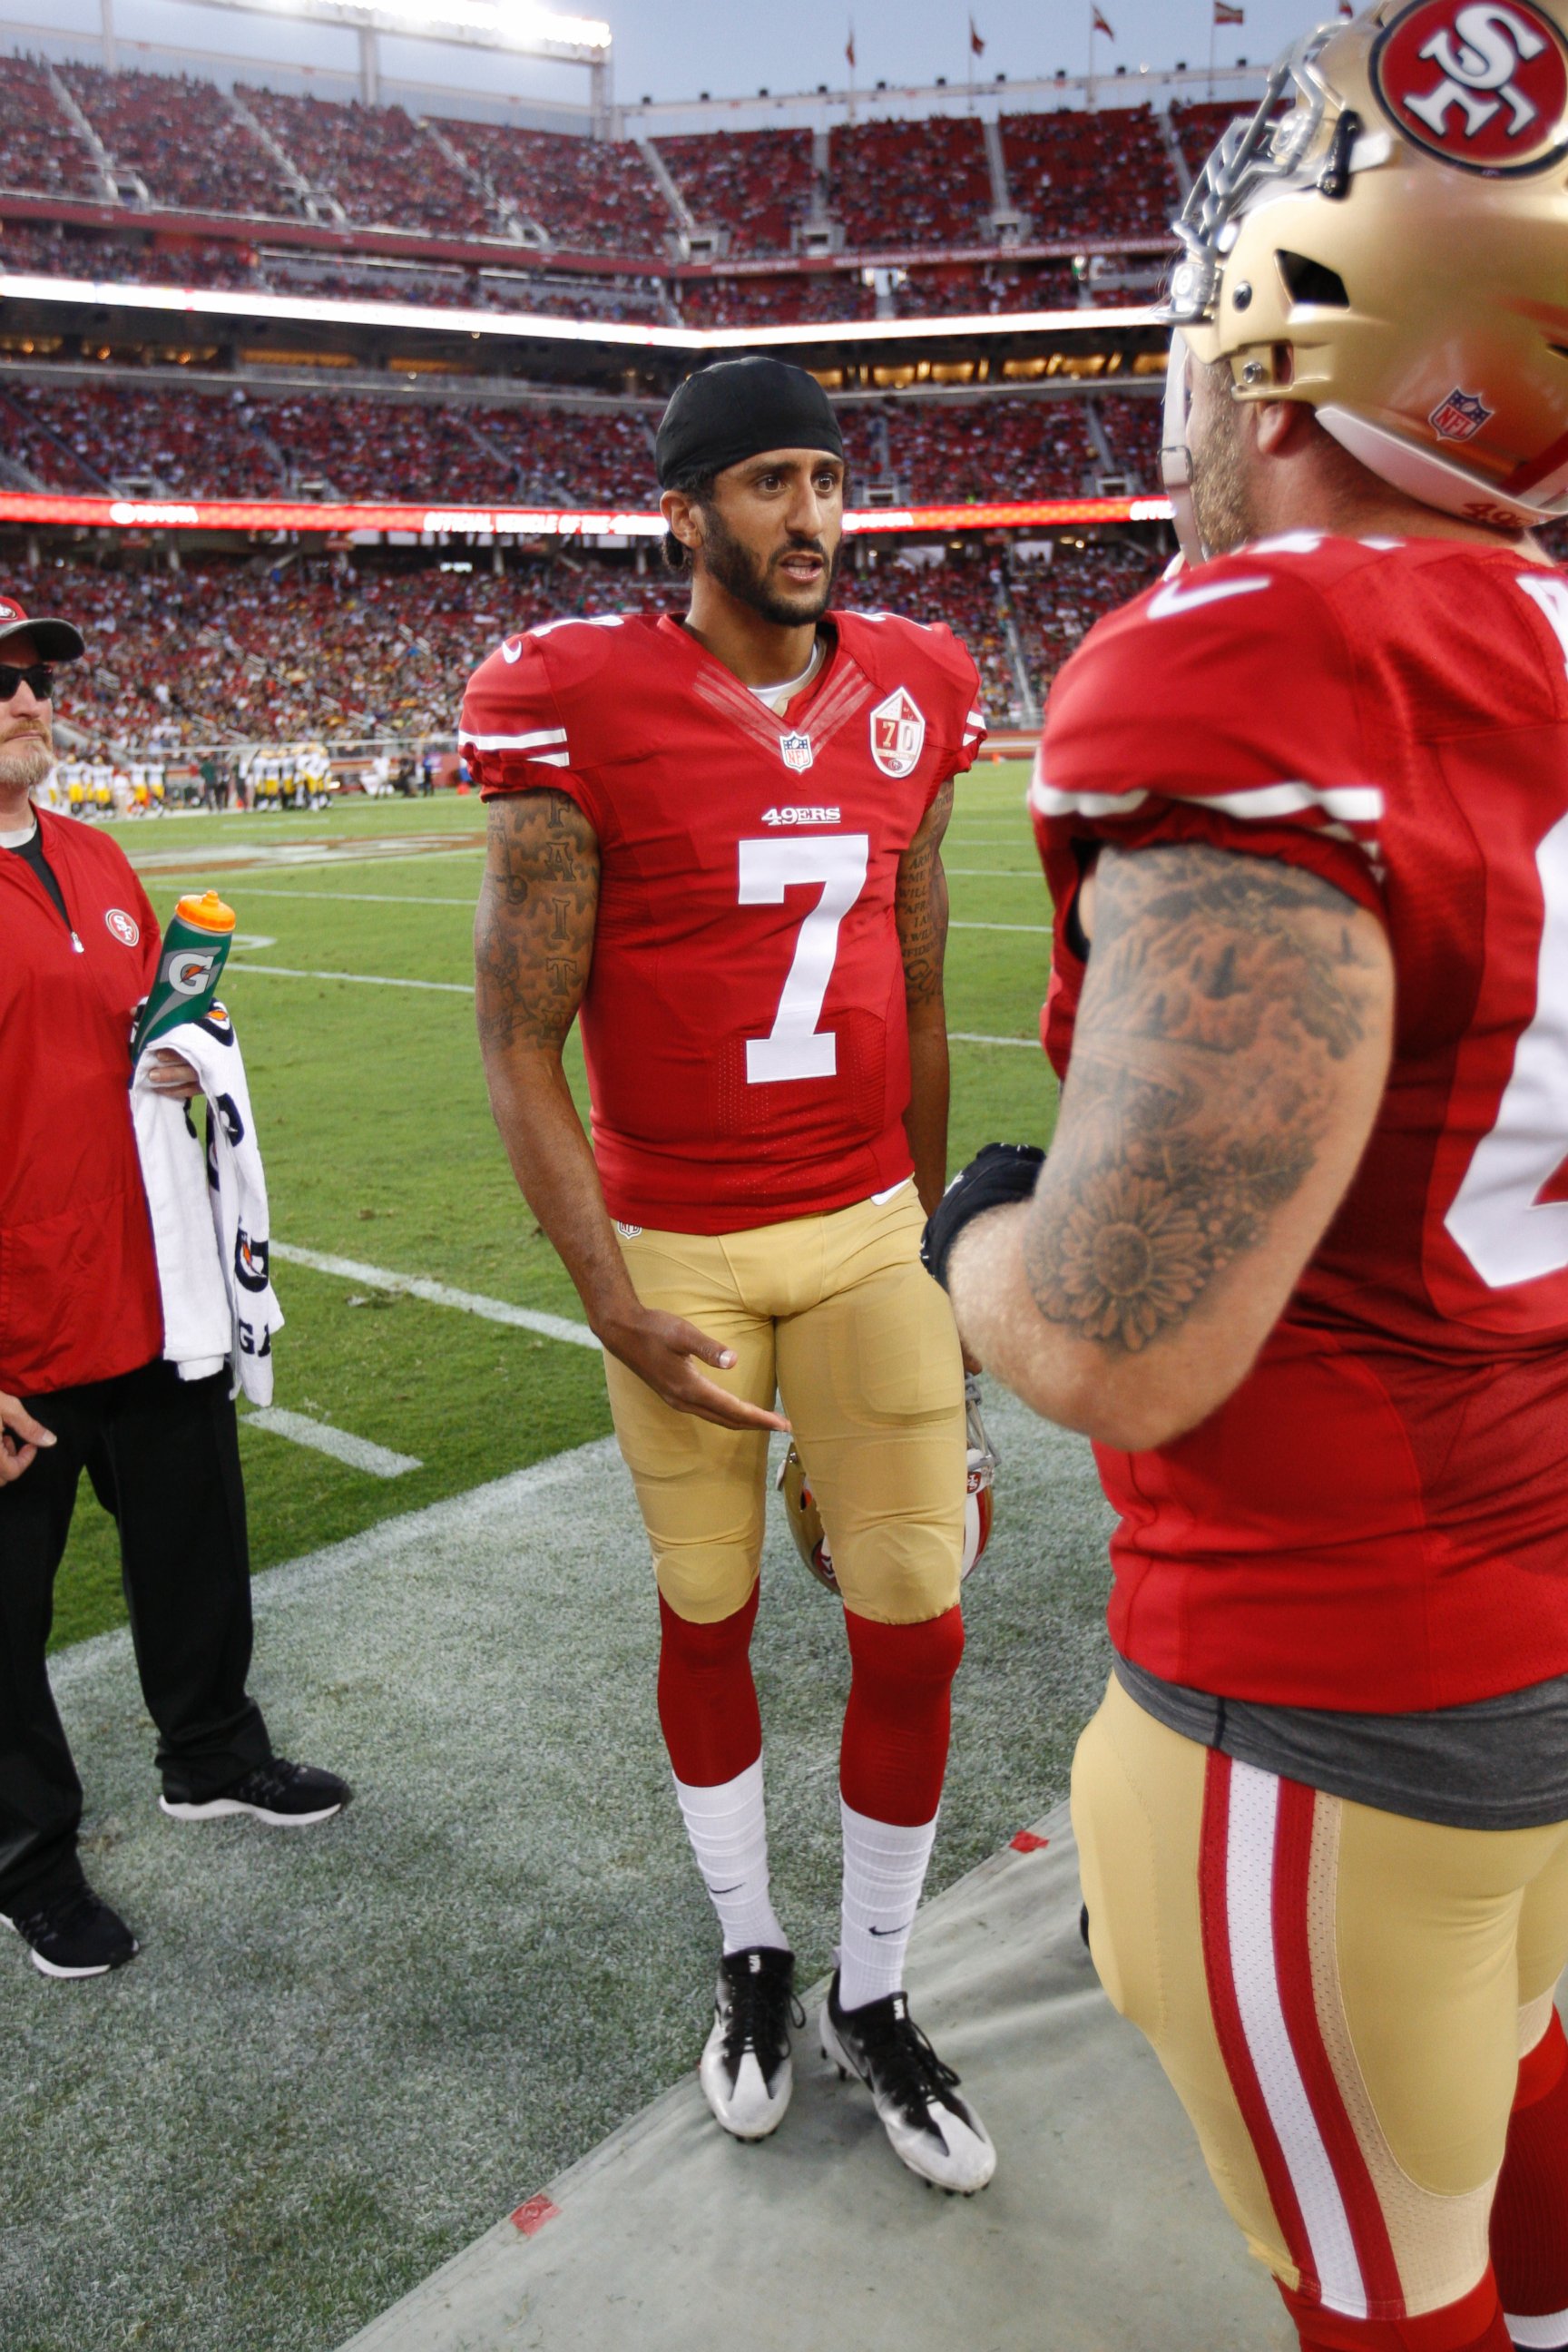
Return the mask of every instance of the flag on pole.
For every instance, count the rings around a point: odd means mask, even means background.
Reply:
[[[853,72],[857,63],[855,34],[852,19],[849,24],[847,39],[845,52],[847,62]]]
[[[1353,19],[1354,10],[1349,0],[1340,0],[1338,14],[1341,19],[1348,21]]]
[[[969,19],[969,44],[971,51],[975,57],[983,56],[985,47],[985,41],[978,33],[973,13]]]
[[[1215,0],[1214,19],[1215,26],[1240,26],[1245,23],[1245,11],[1243,7],[1233,4],[1233,0]]]
[[[1092,8],[1092,30],[1115,41],[1116,37],[1114,30],[1098,6]]]

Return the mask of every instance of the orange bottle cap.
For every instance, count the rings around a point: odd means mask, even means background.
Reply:
[[[233,910],[223,902],[215,891],[209,890],[199,896],[193,895],[181,898],[175,910],[178,918],[195,928],[219,934],[231,933],[235,928],[236,919]]]

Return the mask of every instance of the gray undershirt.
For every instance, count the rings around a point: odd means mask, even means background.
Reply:
[[[1444,1826],[1488,1831],[1528,1830],[1568,1821],[1568,1675],[1473,1704],[1423,1713],[1376,1715],[1258,1704],[1214,1696],[1164,1681],[1118,1655],[1113,1669],[1127,1695],[1160,1722],[1193,1741],[1286,1779],[1381,1811]]]

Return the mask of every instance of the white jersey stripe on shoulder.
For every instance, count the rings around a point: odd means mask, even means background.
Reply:
[[[1172,793],[1190,804],[1217,808],[1237,818],[1264,820],[1317,808],[1345,824],[1378,823],[1384,813],[1384,795],[1379,788],[1365,785],[1318,786],[1293,779],[1270,785],[1210,794]]]
[[[1568,2308],[1556,2314],[1535,2316],[1508,2315],[1505,2323],[1509,2333],[1520,2352],[1532,2352],[1532,2347],[1541,2347],[1541,2352],[1555,2352],[1568,2337]]]
[[[478,734],[465,730],[459,733],[459,742],[484,751],[528,751],[549,745],[563,745],[567,740],[566,730],[558,728],[514,734]]]
[[[1334,821],[1335,830],[1377,824],[1384,814],[1385,800],[1381,789],[1367,785],[1318,786],[1292,779],[1269,785],[1205,794],[1171,788],[1163,796],[1192,807],[1211,809],[1242,821],[1265,821],[1316,810]],[[1120,794],[1059,789],[1037,777],[1030,788],[1027,802],[1036,814],[1047,818],[1076,814],[1091,818],[1132,814],[1152,797],[1150,790],[1141,789]]]
[[[1066,792],[1051,785],[1037,777],[1032,783],[1026,795],[1028,806],[1037,814],[1048,818],[1075,814],[1100,817],[1130,814],[1143,805],[1150,794],[1141,788],[1122,794]]]
[[[1310,2104],[1290,2038],[1279,1986],[1274,1898],[1279,1782],[1273,1774],[1235,1759],[1231,1766],[1226,1855],[1226,1920],[1234,1985],[1249,2054],[1298,2200],[1327,2309],[1349,2318],[1369,2317],[1368,2298],[1343,2198]]]

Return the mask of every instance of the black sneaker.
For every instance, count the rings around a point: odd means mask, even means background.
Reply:
[[[31,1911],[0,1916],[0,1922],[13,1928],[29,1947],[34,1966],[43,1974],[56,1979],[80,1979],[102,1975],[127,1963],[139,1951],[137,1941],[121,1919],[85,1885],[50,1899]]]
[[[907,1998],[901,1991],[847,2012],[839,2004],[839,1975],[836,1969],[820,2017],[821,2047],[845,2080],[852,2073],[867,2084],[894,2150],[910,2168],[934,2185],[956,2193],[973,2194],[988,2183],[995,2170],[995,2152],[984,2126],[968,2103],[957,2095],[958,2074],[937,2056],[928,2040],[910,2017]]]
[[[162,1811],[180,1821],[204,1821],[245,1813],[272,1827],[310,1826],[331,1818],[346,1805],[353,1794],[347,1782],[329,1771],[274,1757],[251,1770],[220,1794],[202,1801],[181,1801],[160,1797]]]
[[[805,2015],[794,1995],[794,1955],[786,1949],[752,1948],[722,1956],[715,1997],[715,2020],[699,2065],[700,2083],[713,2115],[726,2130],[742,2140],[760,2140],[776,2129],[789,2105],[793,2085],[789,2025],[805,2025]]]

